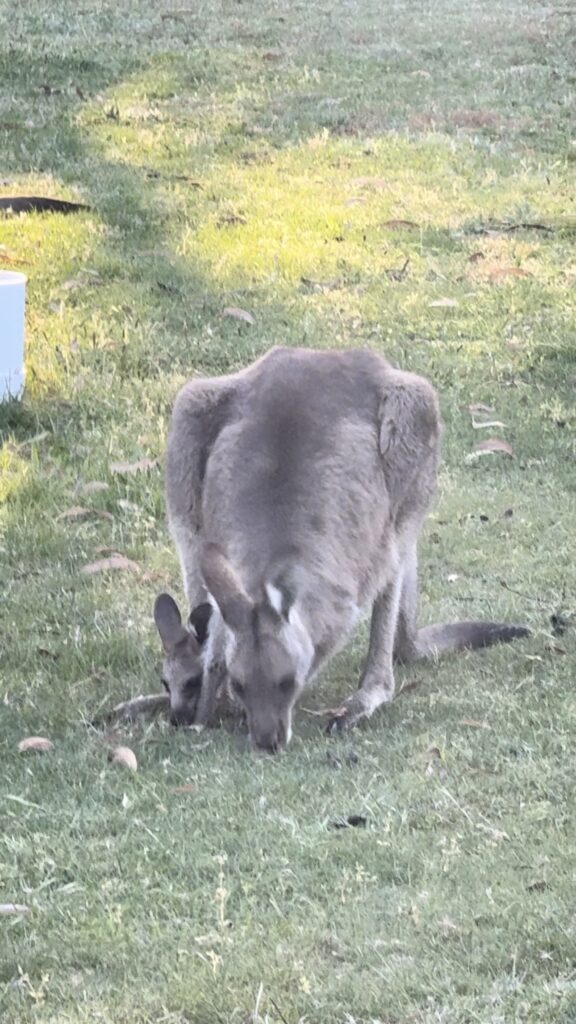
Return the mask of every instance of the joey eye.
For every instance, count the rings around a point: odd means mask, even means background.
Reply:
[[[233,691],[237,696],[241,698],[244,693],[244,687],[238,680],[232,679],[231,682],[231,686]]]
[[[287,676],[282,679],[279,684],[279,688],[282,693],[286,696],[290,696],[294,692],[295,688],[295,681],[293,677]]]

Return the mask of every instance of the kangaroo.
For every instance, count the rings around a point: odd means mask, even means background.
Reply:
[[[314,351],[276,347],[237,374],[188,382],[176,398],[167,447],[166,486],[169,526],[180,559],[186,596],[194,619],[197,607],[204,607],[204,639],[184,629],[175,603],[165,594],[156,599],[155,619],[165,650],[164,677],[176,721],[207,722],[221,694],[229,690],[245,712],[252,747],[276,753],[290,742],[293,708],[299,696],[331,656],[344,645],[364,610],[371,610],[369,647],[358,690],[347,698],[328,724],[329,732],[347,730],[394,697],[394,661],[404,663],[467,647],[478,648],[528,635],[526,627],[474,621],[417,628],[417,544],[421,526],[435,495],[441,430],[436,392],[425,378],[396,369],[370,350]]]

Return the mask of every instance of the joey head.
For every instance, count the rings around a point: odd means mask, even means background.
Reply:
[[[164,654],[162,673],[162,682],[170,698],[171,722],[175,725],[189,725],[194,723],[202,687],[202,650],[207,638],[212,606],[208,603],[202,603],[191,611],[188,621],[188,629],[183,626],[180,612],[176,603],[168,594],[160,594],[154,603],[154,619],[163,644]]]

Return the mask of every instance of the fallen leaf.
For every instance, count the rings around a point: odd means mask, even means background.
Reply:
[[[365,188],[384,189],[388,187],[388,180],[378,177],[362,176],[353,179],[349,182],[352,186],[360,188]]]
[[[250,324],[254,324],[254,317],[248,311],[238,307],[225,307],[222,312],[222,316],[232,318]]]
[[[92,480],[87,482],[80,488],[81,492],[87,494],[100,492],[108,489],[109,485],[102,481],[96,480]]]
[[[497,281],[510,277],[532,277],[533,275],[527,271],[517,267],[507,267],[491,266],[486,268],[486,273],[490,280]]]
[[[567,655],[567,650],[557,645],[552,643],[545,644],[545,649],[549,652],[553,654],[560,655]]]
[[[549,888],[548,883],[543,880],[538,880],[526,886],[526,890],[529,892],[540,892],[545,890]]]
[[[157,582],[167,583],[170,581],[171,575],[168,571],[147,570],[142,575],[140,579],[140,583],[159,583]]]
[[[481,720],[469,719],[462,719],[457,722],[458,725],[472,728],[485,729],[491,729],[490,725],[486,722]]]
[[[55,520],[74,520],[88,515],[92,512],[89,508],[81,506],[74,506],[57,515]]]
[[[409,220],[399,219],[391,219],[381,223],[381,227],[393,229],[416,229],[421,226],[417,223]]]
[[[395,695],[395,699],[396,699],[418,688],[422,685],[422,680],[414,680],[402,686],[398,690]]]
[[[495,420],[477,421],[473,418],[472,424],[473,429],[497,428],[506,428],[506,424],[501,421]]]
[[[337,818],[329,824],[329,827],[333,829],[342,829],[350,827],[360,827],[364,828],[367,824],[367,819],[365,815],[353,814],[346,817]]]
[[[116,764],[126,768],[133,772],[137,772],[138,765],[136,757],[133,751],[129,747],[119,746],[108,752],[108,759],[112,764]]]
[[[446,916],[439,923],[439,927],[443,932],[458,931],[458,926],[453,920]]]
[[[468,257],[468,262],[475,264],[485,259],[486,258],[484,253],[480,251],[476,251]]]
[[[497,829],[492,826],[488,825],[478,822],[475,827],[479,830],[492,836],[493,839],[499,840],[504,839],[509,841],[509,835],[504,831]]]
[[[19,752],[24,753],[31,750],[41,752],[47,752],[53,749],[53,744],[48,738],[37,736],[31,736],[21,740],[18,744],[18,748]]]
[[[384,271],[387,277],[393,280],[402,281],[406,277],[410,261],[408,257],[401,268],[389,268]]]
[[[174,794],[196,794],[198,791],[198,786],[194,783],[187,783],[180,786],[175,787],[170,791]]]
[[[456,300],[445,297],[440,299],[432,301],[428,304],[429,308],[456,308],[459,304]]]
[[[147,471],[157,466],[157,461],[149,458],[145,458],[134,462],[117,462],[110,465],[111,472],[123,475],[132,475],[141,472]]]
[[[484,454],[501,452],[510,456],[513,456],[514,452],[510,444],[502,439],[496,438],[490,438],[480,442],[474,446],[473,452],[476,454]]]
[[[51,652],[51,651],[42,647],[37,647],[36,652],[39,656],[53,660],[57,660],[59,658],[59,654]]]
[[[247,223],[247,219],[241,215],[230,214],[221,216],[218,221],[218,226],[222,227],[225,226],[244,225]]]
[[[418,69],[410,73],[412,77],[418,77],[428,79],[432,77],[430,72],[426,70],[422,69]]]
[[[456,582],[459,578],[460,580],[460,575],[457,573],[451,573],[446,576],[446,578],[447,582],[451,583]]]
[[[135,562],[118,553],[113,553],[110,556],[86,565],[81,568],[81,572],[86,575],[94,575],[100,573],[111,571],[125,571],[140,572],[140,566]]]
[[[28,913],[29,908],[27,906],[13,903],[0,903],[0,916],[7,916],[24,914]]]
[[[492,413],[495,411],[494,407],[487,405],[483,403],[472,403],[468,405],[468,409],[470,413],[475,413],[479,412]]]

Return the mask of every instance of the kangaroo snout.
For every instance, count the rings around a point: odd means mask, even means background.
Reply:
[[[283,724],[279,723],[279,725],[266,730],[255,730],[250,727],[250,741],[253,750],[257,752],[275,754],[286,748],[287,744],[287,737],[285,728]]]
[[[183,706],[171,709],[170,720],[170,724],[175,727],[186,727],[191,725],[195,722],[196,703],[191,707]]]

